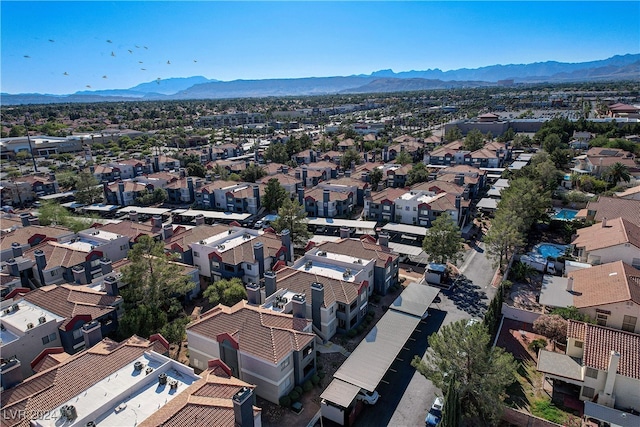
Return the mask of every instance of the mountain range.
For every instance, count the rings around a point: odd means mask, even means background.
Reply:
[[[4,105],[44,103],[94,102],[149,100],[211,99],[292,96],[302,96],[355,93],[377,93],[473,87],[496,86],[499,82],[513,80],[514,84],[556,83],[590,81],[640,80],[640,54],[624,54],[601,60],[577,63],[567,63],[552,61],[524,64],[495,65],[472,69],[465,68],[447,71],[436,69],[403,71],[396,73],[390,69],[377,71],[367,75],[278,79],[221,81],[198,76],[182,78],[172,78],[143,83],[128,89],[82,91],[67,95],[29,94],[0,94]]]

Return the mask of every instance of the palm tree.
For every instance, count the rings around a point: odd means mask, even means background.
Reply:
[[[620,162],[616,162],[611,166],[607,172],[607,179],[610,184],[614,186],[619,182],[622,181],[626,182],[630,182],[631,178],[628,167]]]

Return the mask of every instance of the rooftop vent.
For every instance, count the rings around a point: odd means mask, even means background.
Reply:
[[[167,383],[167,375],[166,373],[162,373],[158,375],[158,381],[159,385],[166,385]]]
[[[11,310],[13,311],[17,311],[19,310],[19,306],[18,304],[14,304],[11,306]]]
[[[38,320],[39,320],[39,324],[43,324],[46,323],[46,317],[44,316],[40,316]]]
[[[320,251],[316,254],[319,256],[325,257],[327,256],[327,252],[325,251]]]
[[[33,323],[27,323],[26,327],[28,328],[26,329],[32,329],[34,327]]]
[[[169,383],[170,389],[175,390],[177,389],[178,385],[178,381],[174,379],[173,379],[169,381]]]
[[[307,269],[312,267],[313,263],[312,265],[312,261],[307,261],[305,264],[305,268],[307,268]]]
[[[134,369],[137,371],[141,371],[143,367],[143,363],[140,361],[136,361],[134,364]]]
[[[153,371],[153,368],[151,367],[147,367],[145,370],[145,374],[147,375]]]

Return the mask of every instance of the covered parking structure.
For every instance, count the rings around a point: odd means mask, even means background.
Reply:
[[[391,241],[398,241],[407,244],[411,244],[421,246],[425,236],[428,234],[428,229],[424,227],[404,224],[388,223],[382,227],[382,231],[383,231],[388,233]]]
[[[371,235],[375,233],[376,221],[365,221],[341,219],[325,218],[308,218],[308,225],[318,227],[322,227],[322,226],[330,228],[338,229],[345,227],[355,230],[355,234],[367,234]]]
[[[252,215],[250,214],[214,211],[198,210],[189,209],[184,211],[180,210],[175,210],[171,213],[176,216],[188,218],[189,221],[197,216],[202,215],[205,219],[209,219],[211,221],[218,221],[227,223],[235,221],[240,222],[244,221]]]
[[[390,306],[388,310],[347,359],[334,375],[334,379],[321,396],[321,410],[322,416],[341,425],[346,425],[352,422],[358,411],[357,393],[361,390],[372,392],[376,389],[384,376],[418,325],[427,315],[427,311],[439,292],[438,288],[412,282],[396,299]]]

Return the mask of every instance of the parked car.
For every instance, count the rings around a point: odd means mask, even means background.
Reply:
[[[261,220],[257,220],[254,225],[254,229],[259,229],[263,228],[264,222]]]
[[[379,395],[377,391],[370,392],[363,389],[362,388],[358,394],[357,393],[356,399],[364,402],[365,404],[370,405],[374,405],[378,400],[380,396]]]
[[[442,411],[444,403],[443,398],[439,397],[436,397],[425,419],[425,423],[427,427],[434,427],[439,425],[442,417]]]

